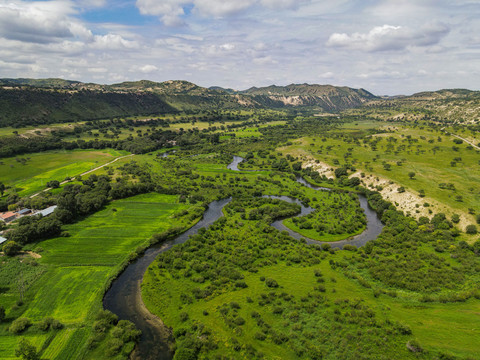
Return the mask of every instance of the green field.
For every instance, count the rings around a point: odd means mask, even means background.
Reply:
[[[41,258],[36,261],[37,266],[27,265],[22,274],[24,279],[34,278],[26,291],[23,305],[15,306],[19,296],[16,284],[19,276],[18,272],[13,273],[17,280],[13,280],[3,288],[4,292],[0,298],[0,302],[7,310],[7,317],[28,317],[34,324],[47,316],[60,320],[66,327],[62,330],[46,333],[40,332],[33,327],[23,334],[39,348],[46,346],[41,358],[58,359],[74,358],[89,357],[85,345],[91,331],[91,325],[96,314],[102,307],[102,300],[107,281],[117,274],[121,265],[138,246],[145,244],[154,233],[161,232],[173,226],[190,225],[181,217],[173,219],[172,215],[187,208],[187,205],[177,204],[177,196],[156,194],[145,194],[122,200],[114,201],[103,210],[90,216],[79,222],[65,227],[71,236],[55,238],[41,242],[33,246],[33,250],[41,254]],[[9,324],[2,324],[0,337],[1,351],[1,359],[13,358],[14,349],[21,336],[10,335],[4,331]],[[16,257],[9,260],[18,263]],[[34,275],[40,271],[39,277]]]
[[[104,150],[94,150],[52,151],[41,153],[37,153],[9,158],[4,158],[0,160],[0,171],[2,175],[1,181],[6,185],[15,188],[16,192],[21,196],[30,195],[46,188],[46,183],[52,180],[63,181],[65,178],[78,176],[82,173],[107,163],[113,160],[117,157],[128,154],[127,152],[110,149]],[[26,159],[23,163],[21,159]],[[8,194],[12,190],[7,190]]]

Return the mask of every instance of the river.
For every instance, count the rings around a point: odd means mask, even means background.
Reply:
[[[192,235],[196,234],[200,228],[207,227],[223,215],[222,208],[232,200],[230,198],[211,202],[204,214],[202,220],[185,232],[174,239],[162,244],[155,245],[146,250],[143,256],[131,263],[113,283],[111,287],[106,294],[103,301],[104,308],[116,314],[120,319],[124,319],[132,321],[138,329],[142,331],[141,339],[131,357],[133,359],[150,360],[148,359],[169,360],[173,357],[168,347],[168,343],[169,331],[158,318],[150,313],[145,307],[141,298],[141,283],[145,272],[148,267],[160,253],[169,250],[172,246],[183,243]]]
[[[144,305],[141,296],[141,283],[146,270],[159,254],[168,250],[173,246],[184,242],[192,235],[196,234],[200,228],[207,227],[223,215],[222,210],[224,206],[230,202],[230,198],[210,203],[201,220],[191,228],[171,241],[153,246],[146,250],[143,256],[131,263],[114,282],[106,294],[103,301],[104,308],[118,315],[119,318],[132,321],[138,329],[142,331],[141,338],[131,358],[137,360],[172,360],[172,355],[168,346],[170,333],[168,329],[159,318],[149,312]],[[333,247],[341,248],[346,244],[351,244],[357,246],[362,246],[368,241],[376,238],[382,230],[383,226],[377,215],[368,205],[367,200],[363,195],[359,195],[360,204],[367,216],[367,227],[365,231],[351,239],[328,243]],[[318,241],[306,238],[284,226],[282,220],[278,220],[270,225],[281,231],[285,230],[296,239],[305,238],[308,244],[323,244]],[[306,207],[297,199],[285,196],[265,196],[291,202],[295,202],[301,206],[301,212],[298,216],[306,215],[316,209]],[[239,171],[238,164],[243,161],[243,157],[235,156],[232,163],[227,166],[229,170]],[[321,191],[329,191],[332,189],[313,186],[300,177],[296,177],[298,182],[313,189]]]

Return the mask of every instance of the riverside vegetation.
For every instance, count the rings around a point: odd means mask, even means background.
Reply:
[[[102,296],[118,273],[150,244],[168,239],[198,222],[209,201],[232,197],[221,218],[214,225],[159,256],[146,272],[142,288],[143,299],[148,309],[171,327],[176,359],[214,358],[397,359],[475,359],[480,351],[478,338],[480,247],[475,224],[480,200],[475,188],[479,153],[464,143],[457,144],[434,123],[377,123],[352,115],[317,118],[272,112],[204,113],[201,120],[211,125],[196,130],[200,120],[187,116],[173,129],[173,118],[150,121],[107,120],[76,125],[80,130],[67,129],[54,133],[21,137],[17,135],[2,137],[4,153],[26,159],[25,163],[7,157],[1,160],[13,170],[2,193],[2,208],[59,206],[50,218],[22,218],[7,232],[9,255],[2,258],[1,277],[0,357],[13,358],[30,353],[42,358],[63,359],[127,358],[140,335],[133,325],[102,309]],[[386,226],[380,236],[359,249],[347,245],[340,251],[327,245],[308,245],[270,227],[271,222],[285,217],[284,224],[307,237],[327,242],[347,238],[363,231],[366,222],[355,193],[363,192]],[[380,195],[381,189],[367,184],[369,173],[389,180],[444,204],[447,210],[425,205],[426,214],[402,212]],[[65,156],[86,150],[100,165],[105,155],[114,157],[131,152],[137,153],[83,178],[76,177],[82,166],[65,175],[61,169],[69,165]],[[25,196],[37,191],[43,160],[55,181],[67,176],[74,181],[31,199]],[[264,195],[288,195],[317,210],[311,214],[297,219],[298,205],[260,197]],[[431,169],[442,173],[455,190],[441,189],[428,174]],[[315,191],[296,182],[297,174],[316,185],[332,188],[332,192]],[[303,165],[324,162],[333,170],[329,177]],[[238,173],[226,168],[235,154],[245,157]],[[93,127],[104,128],[113,138],[95,139]],[[458,225],[456,213],[471,229],[471,235]],[[22,167],[38,168],[28,177]],[[442,160],[434,161],[434,148],[442,154]],[[176,152],[163,156],[174,144]],[[444,165],[452,157],[457,166]],[[23,250],[42,256],[34,259]],[[421,155],[432,157],[420,162]],[[49,161],[57,156],[57,165]],[[50,148],[51,153],[37,153]]]

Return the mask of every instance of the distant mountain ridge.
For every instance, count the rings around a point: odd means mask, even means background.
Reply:
[[[371,93],[363,89],[355,89],[347,87],[341,87],[329,85],[307,84],[292,84],[285,86],[278,86],[274,85],[259,88],[254,87],[238,93],[252,96],[254,100],[266,106],[282,107],[295,106],[319,107],[326,111],[337,111],[360,106],[365,103],[379,98]]]
[[[373,99],[379,99],[366,90],[326,85],[293,84],[286,86],[272,86],[260,88],[255,87],[242,91],[217,87],[206,88],[187,81],[175,80],[156,82],[147,80],[131,81],[106,85],[54,78],[44,79],[31,79],[25,78],[13,79],[0,79],[0,126],[77,121],[121,116],[150,115],[168,112],[228,109],[257,108],[309,108],[320,111],[334,112],[359,106]]]

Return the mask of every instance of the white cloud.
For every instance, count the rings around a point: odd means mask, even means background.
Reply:
[[[255,4],[257,0],[198,0],[194,0],[195,8],[197,10],[204,16],[223,17],[233,15],[245,10]]]
[[[87,70],[92,73],[107,73],[108,71],[108,69],[104,67],[89,67]]]
[[[327,79],[333,78],[335,74],[333,72],[327,71],[329,72],[325,72],[319,75],[320,78]]]
[[[377,26],[372,29],[367,33],[360,33],[356,32],[350,35],[343,33],[335,33],[330,36],[326,44],[330,47],[341,48],[370,51],[394,51],[403,50],[408,47],[430,46],[438,43],[449,32],[449,28],[445,25],[436,23],[437,24],[428,24],[419,29],[414,30],[407,27],[387,25]]]
[[[54,1],[46,2],[29,2],[17,1],[15,2],[0,2],[0,36],[9,39],[39,43],[44,43],[53,42],[73,36],[70,27],[71,23],[67,17],[74,12],[73,8],[69,2]]]
[[[261,0],[260,3],[266,7],[272,9],[296,9],[300,6],[311,2],[311,0]]]
[[[94,8],[103,7],[107,4],[107,0],[77,0],[77,1],[82,7],[89,8]]]
[[[89,46],[92,48],[102,50],[116,50],[137,49],[140,47],[138,43],[134,41],[132,41],[125,39],[121,36],[116,34],[108,34],[106,35],[94,35],[94,41]]]
[[[253,62],[258,65],[279,64],[277,63],[279,62],[275,60],[271,57],[273,56],[266,56],[262,57],[258,57],[253,59]]]
[[[143,73],[151,73],[157,71],[158,71],[158,67],[154,65],[148,64],[139,68],[138,70]]]
[[[235,49],[235,45],[230,43],[226,43],[221,45],[220,44],[220,49],[227,51],[231,51],[231,50]]]
[[[158,16],[165,26],[176,26],[185,25],[184,17],[186,16],[185,9],[187,6],[191,9],[192,13],[198,14],[204,17],[222,18],[236,15],[254,7],[264,7],[275,10],[296,9],[303,5],[311,2],[311,0],[164,0],[160,1],[156,0],[137,0],[136,4],[141,14]]]

